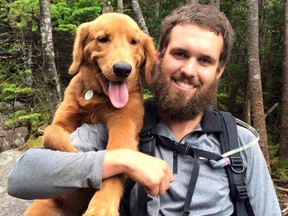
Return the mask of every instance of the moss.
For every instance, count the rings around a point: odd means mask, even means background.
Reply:
[[[28,149],[30,148],[41,147],[42,147],[42,137],[36,137],[38,138],[33,137],[31,138],[29,138],[25,144],[25,145],[24,147]]]
[[[272,177],[276,179],[287,179],[288,181],[288,159],[280,159],[277,155],[277,153],[279,145],[275,144],[274,144],[270,142],[269,145],[269,150],[270,164]]]

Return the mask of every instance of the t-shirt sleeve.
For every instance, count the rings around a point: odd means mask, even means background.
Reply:
[[[39,148],[31,149],[25,152],[18,160],[10,172],[8,179],[8,193],[13,196],[24,199],[32,199],[51,198],[79,188],[86,188],[91,187],[97,189],[101,188],[102,180],[102,167],[105,154],[105,150],[107,143],[107,135],[105,127],[101,124],[84,124],[75,130],[70,137],[70,142],[78,149],[78,153],[71,153]]]
[[[75,131],[71,133],[70,137],[70,141],[78,150],[79,151],[83,152],[92,151],[96,151],[106,149],[107,142],[108,138],[107,131],[104,125],[102,124],[89,124],[85,123],[80,127],[78,127]]]
[[[244,167],[246,167],[245,176],[245,182],[247,186],[248,195],[255,215],[262,215],[281,216],[281,212],[279,204],[277,197],[271,177],[265,160],[259,145],[258,143],[250,148],[240,153],[243,159]],[[255,136],[249,131],[243,128],[238,128],[238,132],[240,143],[240,145],[245,145],[255,140]]]
[[[23,199],[33,199],[50,198],[55,197],[67,192],[80,188],[86,188],[91,187],[97,189],[101,187],[102,181],[102,168],[105,152],[105,150],[94,152],[96,151],[73,153],[63,152],[46,149],[35,148],[27,151],[20,157],[10,172],[8,178],[8,185],[7,190],[9,195]]]

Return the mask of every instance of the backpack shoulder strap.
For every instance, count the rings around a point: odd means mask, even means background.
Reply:
[[[156,139],[153,134],[154,129],[155,130],[158,117],[157,116],[153,98],[149,98],[144,101],[145,114],[144,116],[142,129],[139,134],[139,142],[138,147],[140,152],[154,156],[155,154],[155,149]],[[120,207],[119,211],[121,216],[131,216],[130,209],[130,193],[132,189],[135,186],[136,182],[130,179],[127,179],[125,186],[125,191],[121,201]],[[147,216],[147,210],[148,196],[143,186],[139,185],[137,194],[138,192],[137,212],[137,216]]]
[[[156,127],[157,119],[158,119],[156,111],[154,99],[150,98],[145,100],[144,104],[145,112],[143,123],[143,127],[139,135],[139,144],[138,146],[140,151],[149,155],[154,156],[155,156],[155,151],[156,139],[153,133],[155,131]],[[149,198],[143,186],[139,185],[138,188],[138,193],[137,212],[137,216],[147,216],[147,205]]]
[[[234,155],[230,157],[231,165],[225,167],[227,173],[230,189],[230,193],[231,199],[234,205],[234,214],[232,215],[239,216],[243,216],[247,215],[250,216],[254,216],[254,213],[250,203],[248,195],[246,186],[244,180],[244,170],[245,170],[240,153],[239,152],[234,154]],[[221,150],[223,154],[224,153],[239,147],[237,128],[235,117],[230,114],[231,113],[221,111],[217,111],[219,116],[221,120],[221,126],[223,129],[220,135]]]
[[[139,143],[138,148],[139,146],[139,151],[150,155],[153,156],[155,155],[155,145],[156,141],[154,135],[153,137],[153,132],[154,132],[156,128],[156,124],[158,120],[158,119],[155,107],[155,103],[153,98],[149,98],[144,101],[145,114],[144,116],[142,129],[139,135]]]

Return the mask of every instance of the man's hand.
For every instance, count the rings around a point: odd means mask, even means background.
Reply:
[[[158,158],[147,155],[140,152],[127,149],[119,149],[115,150],[107,151],[105,157],[103,167],[103,171],[102,175],[103,179],[108,178],[115,175],[123,173],[136,182],[144,186],[147,192],[151,195],[160,195],[164,194],[169,187],[170,184],[174,179],[173,175],[171,170],[166,162]]]

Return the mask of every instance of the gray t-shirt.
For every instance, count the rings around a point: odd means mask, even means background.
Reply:
[[[84,124],[71,134],[70,140],[80,152],[76,153],[70,153],[55,151],[44,149],[33,149],[29,150],[20,158],[11,171],[8,180],[8,193],[13,196],[24,199],[30,199],[49,198],[57,196],[65,192],[71,191],[77,188],[88,187],[101,188],[102,180],[102,166],[105,154],[105,149],[107,141],[107,134],[105,128],[100,124]],[[190,215],[208,215],[227,216],[233,214],[233,205],[229,197],[229,189],[228,180],[224,169],[213,169],[206,160],[201,159],[199,175],[190,208]],[[260,148],[257,145],[253,147],[241,152],[244,165],[246,168],[245,179],[251,204],[256,216],[280,216],[281,212],[273,184]],[[156,145],[156,156],[165,160],[173,171],[175,180],[170,186],[169,190],[162,196],[149,196],[148,211],[149,216],[163,215],[168,216],[182,215],[184,208],[184,204],[193,166],[191,157],[178,154],[175,159],[172,151],[165,148],[160,145]],[[215,153],[220,154],[220,145],[213,130],[210,132],[203,132],[203,125],[199,125],[195,130],[187,135],[181,142],[191,146]],[[238,127],[238,137],[240,145],[244,145],[252,141],[255,137],[250,131],[242,127]],[[156,128],[157,134],[170,138],[171,140],[175,140],[174,136],[166,125],[159,121]],[[136,216],[136,204],[138,199],[137,194],[138,187],[137,185],[130,191],[131,198],[130,209],[133,216]],[[173,164],[175,165],[177,159],[177,169],[173,168]]]

